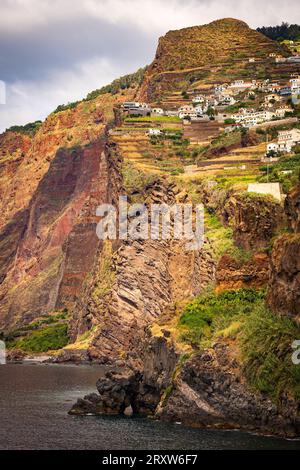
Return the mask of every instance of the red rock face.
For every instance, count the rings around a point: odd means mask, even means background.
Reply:
[[[82,283],[92,264],[98,244],[95,215],[97,205],[106,200],[107,194],[105,159],[103,142],[98,141],[86,147],[58,151],[51,163],[48,171],[40,182],[31,200],[26,216],[20,221],[18,217],[15,225],[6,226],[3,236],[4,240],[16,232],[14,249],[7,250],[7,264],[10,263],[2,288],[6,293],[3,312],[1,316],[1,323],[5,326],[24,313],[27,321],[58,306],[70,307],[78,294]]]
[[[252,287],[259,288],[267,285],[269,277],[269,258],[267,254],[263,253],[258,253],[253,255],[249,261],[244,262],[235,260],[227,254],[223,255],[219,262],[218,267],[217,265],[216,279],[218,283],[217,291]]]
[[[81,287],[94,262],[99,243],[96,233],[96,207],[107,200],[109,193],[109,186],[107,160],[105,150],[105,133],[107,122],[113,119],[113,108],[116,102],[132,98],[133,90],[129,90],[127,95],[102,95],[90,102],[79,104],[76,108],[50,115],[32,138],[21,134],[8,132],[0,136],[0,280],[0,329],[9,329],[15,325],[25,324],[33,319],[54,309],[66,307],[70,309],[80,293]]]

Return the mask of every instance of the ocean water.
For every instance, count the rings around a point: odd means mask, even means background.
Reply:
[[[178,424],[164,423],[143,418],[109,417],[99,417],[91,416],[83,417],[69,416],[67,413],[76,399],[96,390],[95,383],[104,370],[101,366],[75,365],[9,364],[0,366],[0,449],[76,449],[119,450],[142,449],[146,450],[241,449],[300,449],[300,441],[294,441],[255,435],[237,431],[202,430],[188,428]]]

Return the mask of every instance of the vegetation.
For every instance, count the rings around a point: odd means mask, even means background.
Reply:
[[[68,313],[67,308],[54,314],[44,316],[32,322],[27,325],[4,334],[4,338],[9,349],[20,349],[26,352],[46,352],[49,350],[59,349],[63,347],[68,343],[67,326]]]
[[[31,353],[39,353],[60,349],[67,345],[68,341],[68,327],[66,323],[61,323],[63,324],[58,324],[49,326],[29,333],[24,337],[12,341],[8,343],[8,348],[19,349]]]
[[[9,131],[24,134],[31,136],[31,137],[34,136],[41,126],[42,125],[42,121],[38,120],[37,121],[29,123],[25,125],[21,126],[16,125],[9,128],[6,130]]]
[[[135,168],[133,164],[129,162],[123,164],[122,169],[123,182],[125,190],[128,195],[136,195],[134,202],[138,202],[138,201],[143,195],[145,191],[145,188],[155,180],[156,176],[155,174],[145,173]]]
[[[244,371],[247,378],[250,383],[254,388],[266,393],[275,400],[279,400],[282,394],[288,395],[290,394],[296,399],[300,400],[300,369],[298,365],[294,365],[291,359],[292,351],[291,346],[294,340],[300,338],[300,328],[290,319],[286,317],[281,317],[273,314],[262,305],[252,311],[244,323],[240,341]]]
[[[199,296],[184,308],[183,312],[179,320],[179,327],[184,328],[181,336],[181,340],[189,343],[194,347],[199,348],[203,348],[211,345],[214,340],[221,336],[223,331],[229,327],[233,320],[236,324],[243,319],[246,315],[250,314],[256,304],[261,302],[264,297],[264,292],[253,289],[238,289],[240,290],[228,291],[217,294],[210,292],[203,294]]]
[[[73,102],[70,102],[66,104],[59,105],[53,112],[55,114],[59,112],[68,110],[69,109],[75,109],[77,106],[81,101],[77,101]]]
[[[296,24],[290,24],[286,22],[282,22],[282,24],[280,25],[257,28],[257,31],[263,34],[273,40],[281,41],[286,40],[300,40],[300,26]]]
[[[233,291],[226,291],[219,294],[208,292],[198,297],[184,308],[179,320],[179,327],[182,331],[180,340],[189,344],[194,348],[201,349],[211,345],[220,338],[229,338],[236,342],[241,352],[241,364],[249,384],[255,389],[267,394],[273,400],[277,402],[284,393],[300,400],[300,368],[292,363],[291,357],[293,351],[291,346],[294,340],[300,338],[300,327],[289,318],[275,315],[266,308],[264,302],[265,292],[261,290],[249,289],[240,289]]]
[[[205,234],[210,241],[212,245],[214,252],[216,258],[218,259],[227,251],[233,248],[233,230],[229,227],[224,227],[216,215],[205,210],[204,223],[205,230]]]
[[[115,94],[123,90],[142,83],[144,76],[147,67],[137,69],[137,72],[123,76],[113,81],[112,83],[101,88],[93,91],[86,96],[86,101],[90,101],[100,95],[108,93]]]
[[[297,182],[299,178],[300,170],[300,153],[289,157],[285,156],[281,157],[273,166],[267,167],[261,167],[260,169],[264,172],[263,176],[259,177],[259,182],[279,182],[282,187],[284,192],[287,193]]]
[[[104,242],[98,269],[94,281],[94,285],[91,297],[95,305],[102,314],[105,312],[105,307],[104,300],[110,292],[112,287],[115,280],[115,274],[112,268],[112,246],[110,240],[105,240]]]
[[[70,109],[74,109],[81,103],[86,101],[90,101],[96,98],[100,95],[108,93],[115,94],[121,91],[142,83],[145,71],[146,71],[147,67],[143,68],[139,68],[137,72],[123,76],[115,80],[110,84],[89,93],[86,98],[80,101],[70,102],[66,104],[59,105],[53,112],[56,113]]]

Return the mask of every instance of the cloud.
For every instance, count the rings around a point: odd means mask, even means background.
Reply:
[[[124,66],[120,66],[112,61],[104,58],[96,58],[77,64],[73,69],[69,70],[54,71],[48,75],[46,80],[36,81],[31,81],[15,80],[6,87],[6,105],[0,105],[0,120],[2,131],[14,124],[21,125],[39,119],[43,119],[60,104],[69,102],[79,100],[86,96],[88,92],[109,83],[115,78],[123,74],[124,72]],[[137,66],[132,70],[125,70],[127,72],[131,72],[136,70]]]
[[[7,106],[0,105],[0,130],[15,123],[23,123],[36,118],[43,118],[58,104],[80,98],[89,91],[106,83],[120,75],[133,71],[151,61],[155,53],[158,37],[170,30],[198,24],[204,24],[221,17],[235,17],[243,20],[253,27],[276,24],[286,21],[291,23],[300,22],[300,13],[297,0],[263,0],[188,0],[128,0],[0,0],[0,79],[7,83]]]

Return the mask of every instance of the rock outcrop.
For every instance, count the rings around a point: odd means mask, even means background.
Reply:
[[[297,415],[297,404],[287,400],[280,409],[266,397],[261,394],[252,392],[245,382],[237,361],[232,355],[232,351],[227,344],[220,343],[215,345],[213,349],[195,355],[185,363],[181,371],[172,384],[172,390],[168,399],[158,410],[157,415],[162,419],[182,422],[184,424],[200,427],[229,428],[240,428],[262,433],[271,433],[292,437],[298,434],[300,430],[300,421]]]
[[[163,420],[180,422],[188,426],[208,428],[235,429],[239,428],[260,433],[270,433],[288,437],[295,437],[300,431],[300,421],[297,415],[297,404],[286,397],[282,402],[280,408],[261,393],[254,393],[247,384],[240,366],[229,345],[225,341],[216,344],[213,348],[194,355],[183,363],[167,332],[163,336],[153,337],[146,332],[144,341],[136,350],[139,354],[128,358],[126,364],[120,360],[118,366],[108,371],[97,383],[98,394],[87,395],[72,407],[70,414],[80,415],[91,414],[121,414],[134,413],[144,415],[151,415]]]
[[[249,193],[236,194],[228,199],[224,208],[222,215],[225,223],[230,223],[233,227],[233,233],[236,245],[246,250],[263,250],[269,247],[271,239],[284,227],[286,223],[284,210],[282,205],[271,198],[263,197]]]
[[[83,298],[74,309],[74,316],[71,339],[75,340],[80,334],[97,327],[89,348],[89,357],[101,362],[108,363],[126,357],[127,353],[135,348],[136,341],[140,341],[141,333],[145,327],[152,324],[168,310],[172,308],[174,302],[188,298],[198,293],[214,280],[215,272],[215,263],[206,244],[200,251],[186,251],[185,246],[185,241],[171,240],[148,240],[132,240],[124,241],[119,247],[111,245],[106,254],[106,260],[102,252],[95,265],[91,282],[87,287]],[[168,202],[172,205],[176,199],[173,189],[174,185],[161,178],[156,178],[148,189],[148,202]]]
[[[300,322],[300,221],[300,181],[297,186],[291,190],[286,199],[286,210],[290,226],[292,233],[283,235],[276,240],[273,247],[271,257],[271,270],[268,297],[268,303],[272,310],[292,317]]]
[[[237,260],[228,254],[224,254],[221,258],[217,266],[216,273],[217,289],[218,291],[227,289],[227,290],[252,287],[259,288],[266,286],[269,279],[269,256],[265,253],[256,253],[251,256],[249,260]]]

